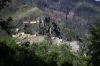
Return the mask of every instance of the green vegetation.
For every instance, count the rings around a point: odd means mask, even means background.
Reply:
[[[12,18],[9,16],[12,16],[15,22],[21,19],[26,19],[27,21],[28,17],[30,19],[34,19],[43,14],[38,8],[34,7],[35,8],[30,8],[29,6],[25,7],[22,6],[22,8],[18,9],[19,10],[12,13],[11,14],[10,10],[6,12],[10,13],[8,15],[4,14],[6,9],[2,10],[0,15],[6,16],[3,21],[0,20],[0,32],[1,30],[0,36],[0,66],[100,66],[100,35],[100,21],[99,21],[94,25],[93,26],[90,30],[91,35],[90,38],[91,43],[90,43],[88,48],[89,50],[88,55],[90,56],[83,56],[77,55],[71,52],[71,47],[67,44],[63,44],[59,46],[54,44],[52,45],[50,45],[45,42],[37,43],[33,43],[32,45],[22,46],[17,45],[14,40],[11,41],[11,33],[12,24],[11,26]],[[75,37],[74,31],[72,31],[68,30],[70,29],[62,28],[63,32],[67,34],[64,36],[68,37],[69,40],[76,40],[76,35]],[[97,8],[99,10],[95,11],[90,8],[82,7],[81,8],[84,8],[83,10],[81,9],[79,8],[79,10],[81,10],[85,12],[86,11],[90,11],[96,13],[100,10]],[[3,4],[0,8],[1,9],[7,4]],[[6,41],[2,40],[1,39],[6,39]],[[59,0],[55,0],[55,2],[57,1]],[[92,14],[87,13],[90,15]],[[93,6],[91,5],[90,5],[91,7]],[[84,10],[85,9],[87,9],[85,11]],[[18,40],[17,37],[16,39]],[[91,0],[87,0],[89,1]],[[96,9],[95,7],[94,9]],[[31,16],[32,18],[30,18]],[[6,19],[7,17],[7,21]],[[26,30],[28,30],[27,28]],[[8,18],[9,17],[11,18]],[[19,18],[16,18],[17,17]]]
[[[65,34],[65,38],[66,36],[68,41],[77,40],[76,33],[74,30],[69,29],[65,27],[60,27],[62,32]]]
[[[1,17],[3,16],[0,14],[0,32],[1,30],[0,35],[0,40],[5,39],[7,41],[11,40],[11,33],[12,35],[11,28],[12,28],[11,23],[13,21],[11,17],[10,16],[7,20],[3,20]],[[0,13],[2,9],[6,6],[9,6],[6,4],[12,1],[10,0],[1,0],[0,3],[1,1],[0,6]]]
[[[33,6],[32,7],[26,4],[21,3],[20,1],[16,1],[16,3],[17,4],[13,5],[15,2],[12,2],[7,5],[10,7],[7,7],[3,8],[0,12],[1,17],[0,18],[2,18],[4,20],[9,19],[7,18],[12,17],[14,21],[13,21],[15,25],[17,21],[18,22],[20,20],[26,21],[25,20],[28,19],[27,21],[33,19],[31,20],[38,18],[40,16],[45,15],[42,11],[38,9],[35,5]]]
[[[28,5],[27,7],[20,7],[18,10],[16,7],[17,11],[13,12],[10,11],[10,10],[4,9],[1,11],[0,15],[2,15],[2,19],[6,20],[8,18],[11,16],[13,18],[14,21],[13,21],[14,23],[18,22],[18,21],[23,19],[25,21],[26,20],[28,21],[28,20],[32,20],[38,18],[40,16],[43,15],[44,13],[38,9],[37,7],[29,7]],[[7,11],[5,12],[5,11]],[[17,7],[17,6],[16,6]]]
[[[12,33],[11,29],[14,28],[11,24],[12,20],[13,21],[11,17],[10,17],[6,20],[8,21],[2,21],[1,20],[0,25],[3,30],[5,30],[6,33],[11,36],[12,34]]]
[[[8,43],[4,41],[0,41],[0,66],[33,66],[31,65],[36,66],[42,66],[40,65],[45,66],[47,66],[45,62],[40,58],[34,54],[34,52],[28,50],[30,49],[19,46],[13,41],[10,43]]]
[[[5,41],[0,41],[0,66],[8,66],[6,65],[13,66],[85,66],[87,65],[87,61],[90,59],[87,57],[85,57],[77,56],[70,52],[70,48],[67,44],[63,44],[60,46],[55,45],[51,45],[49,46],[46,42],[38,43],[33,43],[32,45],[28,46],[19,46],[13,41],[12,41],[9,43],[8,43]]]
[[[91,44],[89,44],[89,55],[91,56],[91,60],[90,63],[91,61],[91,66],[100,66],[100,22],[99,20],[96,24],[95,22],[95,26],[93,26],[90,30],[91,35],[90,38]]]

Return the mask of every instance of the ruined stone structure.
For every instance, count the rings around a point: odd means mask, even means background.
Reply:
[[[61,37],[60,36],[60,30],[58,26],[57,26],[55,22],[52,22],[50,18],[48,17],[42,17],[38,18],[35,22],[34,20],[32,21],[28,21],[30,22],[26,21],[25,21],[22,23],[17,23],[21,25],[15,29],[15,34],[11,36],[19,38],[22,40],[17,43],[21,44],[19,43],[25,43],[25,41],[29,41],[32,45],[33,42],[38,42],[36,41],[41,42],[44,40],[48,40],[48,42],[54,44],[58,44],[59,45],[62,41]],[[44,36],[47,36],[48,38],[49,39],[45,39]]]
[[[72,50],[70,51],[78,53],[76,52],[79,51],[80,47],[79,49],[79,43],[76,41],[67,41],[63,40],[60,30],[60,29],[55,22],[51,21],[52,20],[48,17],[41,17],[43,18],[38,18],[35,22],[34,20],[29,22],[27,21],[22,22],[24,23],[20,23],[20,26],[15,29],[15,34],[11,36],[14,36],[12,37],[17,38],[21,40],[15,42],[18,44],[23,45],[27,44],[26,45],[30,44],[31,45],[34,41],[36,43],[44,41],[44,40],[48,42],[48,44],[57,44],[58,46],[65,43],[71,46],[72,48]],[[29,31],[30,33],[25,32],[28,30],[32,30],[30,31],[32,32]]]

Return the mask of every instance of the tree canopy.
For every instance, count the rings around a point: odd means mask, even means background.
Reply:
[[[91,35],[90,38],[91,44],[89,46],[89,53],[91,57],[91,60],[92,66],[100,66],[100,21],[99,21],[95,23],[96,24],[92,26],[90,30]]]

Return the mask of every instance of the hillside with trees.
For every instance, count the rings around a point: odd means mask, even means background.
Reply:
[[[31,65],[38,66],[86,66],[88,62],[91,59],[88,57],[78,56],[73,54],[73,53],[70,52],[70,46],[69,46],[66,44],[62,44],[61,46],[53,45],[49,46],[48,44],[44,42],[40,43],[34,43],[30,46],[19,46],[13,41],[12,41],[9,43],[8,43],[5,41],[0,41],[0,66],[8,66],[6,65],[13,66],[33,66]]]
[[[0,66],[100,66],[100,20],[99,22],[100,16],[100,2],[97,2],[93,0],[83,0],[85,1],[79,0],[48,0],[50,1],[44,0],[1,0],[0,3],[0,48]],[[37,42],[40,40],[39,39],[35,40],[36,42],[32,42],[32,44],[29,43],[31,42],[25,41],[25,43],[21,45],[22,41],[19,45],[17,41],[21,41],[25,39],[28,38],[25,36],[32,36],[31,31],[28,29],[34,29],[38,31],[38,28],[39,27],[40,27],[39,31],[40,30],[38,34],[34,34],[35,38],[31,38],[28,40],[32,40],[39,36],[39,35],[42,36],[50,41],[50,38],[54,39],[58,39],[58,43],[61,39],[64,41],[60,44],[54,44],[47,41]],[[25,29],[26,30],[25,35],[23,30],[18,30],[16,31],[21,31],[17,33],[15,30],[16,34],[21,33],[17,38],[12,37],[14,33],[13,33],[12,29],[18,28],[16,27]],[[74,42],[72,41],[77,41],[78,48],[77,52],[73,52],[73,48],[70,43],[70,42]],[[31,23],[34,23],[35,25],[30,25],[31,21],[31,20],[35,20]],[[86,39],[86,37],[83,36],[87,34],[84,33],[88,33],[87,36],[88,39]],[[51,38],[49,34],[51,34],[53,35]],[[22,40],[20,39],[19,39],[22,35]],[[79,38],[82,37],[83,37],[85,38],[83,39]],[[23,28],[23,24],[25,27],[26,28]],[[77,49],[74,45],[75,50]],[[22,23],[26,23],[26,25],[25,25]],[[36,25],[36,22],[38,25],[38,27]],[[66,39],[67,40],[64,40],[62,39]],[[65,4],[67,5],[62,5]],[[52,16],[51,18],[49,17]],[[40,19],[38,18],[41,17]],[[74,44],[76,43],[71,43]],[[58,6],[59,4],[59,8]],[[61,16],[62,14],[62,18]]]
[[[81,0],[33,0],[38,7],[47,14],[51,16],[54,20],[57,20],[55,21],[59,23],[57,24],[64,25],[68,28],[73,29],[77,32],[79,33],[77,34],[82,34],[79,36],[83,38],[82,35],[86,36],[89,32],[89,28],[91,24],[92,26],[93,22],[95,22],[100,19],[100,2],[98,2],[94,0],[83,0],[85,1]]]

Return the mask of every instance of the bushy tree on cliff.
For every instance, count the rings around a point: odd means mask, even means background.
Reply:
[[[5,30],[6,33],[11,36],[12,35],[12,31],[10,30],[14,27],[11,25],[12,20],[13,21],[11,17],[9,17],[6,21],[2,20],[1,22],[0,20],[0,26],[1,26],[3,30]]]

